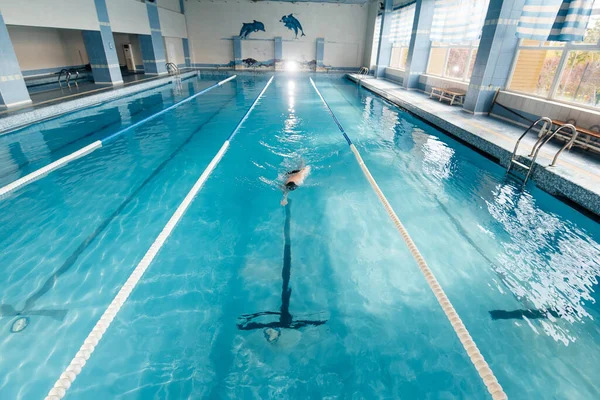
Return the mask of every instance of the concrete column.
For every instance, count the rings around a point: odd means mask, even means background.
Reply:
[[[412,30],[404,76],[403,85],[406,89],[413,89],[417,88],[419,81],[419,76],[426,72],[431,45],[430,36],[430,31],[433,19],[435,0],[417,0]]]
[[[100,27],[100,31],[82,31],[83,37],[92,70],[94,81],[97,83],[110,83],[114,85],[123,83],[121,72],[115,47],[114,40],[105,0],[94,0],[99,23]]]
[[[475,113],[487,113],[491,106],[496,90],[504,88],[508,81],[512,62],[518,46],[518,39],[515,35],[517,24],[526,0],[490,0],[490,1],[470,83],[463,108],[467,111]]]
[[[316,45],[316,71],[319,72],[324,72],[325,70],[323,61],[324,57],[324,38],[317,38]]]
[[[375,73],[375,77],[378,78],[383,77],[385,73],[385,69],[389,64],[392,48],[392,44],[390,40],[391,26],[392,22],[393,0],[384,0],[384,10],[382,15],[380,35]]]
[[[242,55],[241,38],[238,36],[234,36],[233,39],[233,49],[234,69],[240,69],[242,64]]]
[[[167,73],[166,66],[166,59],[164,45],[164,41],[162,36],[157,5],[154,3],[146,2],[147,10],[151,32],[151,35],[139,35],[140,44],[144,66],[145,73],[152,75],[161,75]]]
[[[31,102],[21,71],[14,49],[1,13],[0,14],[0,107],[13,107]]]
[[[186,38],[182,38],[183,47],[185,63],[185,66],[189,68],[190,67],[192,66],[190,52],[189,44],[189,40]]]
[[[284,70],[283,55],[283,45],[282,38],[280,37],[275,37],[274,40],[274,55],[275,69],[276,71],[280,71]]]
[[[188,68],[192,66],[191,53],[190,54],[189,40],[186,38],[182,38],[183,49],[184,53],[185,65]],[[181,13],[185,15],[185,0],[179,0],[180,4],[180,9]],[[189,37],[189,32],[188,35]]]

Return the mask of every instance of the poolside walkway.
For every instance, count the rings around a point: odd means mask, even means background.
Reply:
[[[349,79],[356,81],[360,78],[362,87],[370,90],[427,121],[433,125],[453,135],[499,160],[500,164],[504,166],[508,165],[517,138],[524,132],[525,128],[485,115],[473,115],[456,106],[451,106],[446,102],[440,102],[419,91],[410,91],[391,81],[349,74]],[[565,197],[594,213],[600,216],[600,154],[576,149],[569,151],[565,150],[560,156],[555,167],[548,167],[563,142],[552,142],[543,147],[537,159],[535,168],[531,179],[542,189],[552,194]],[[528,154],[537,139],[537,135],[533,133],[523,139],[518,154],[524,157]]]
[[[33,103],[0,111],[0,135],[38,121],[110,100],[156,87],[171,82],[175,78],[170,75],[151,76],[142,74],[124,76],[124,83],[116,86],[110,85],[84,84],[79,88],[74,88],[72,93],[65,95],[65,90],[58,89],[34,94],[31,96]],[[181,70],[181,78],[184,79],[198,75],[197,69],[186,68]]]

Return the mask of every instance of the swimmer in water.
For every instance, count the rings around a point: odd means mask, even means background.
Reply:
[[[288,172],[285,182],[282,188],[283,192],[283,197],[281,201],[281,206],[286,206],[288,202],[287,198],[290,191],[293,191],[303,184],[311,169],[310,166],[305,166],[300,169]]]

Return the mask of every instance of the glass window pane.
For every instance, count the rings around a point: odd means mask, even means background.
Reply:
[[[592,15],[589,20],[585,36],[583,42],[587,44],[595,44],[599,43],[600,39],[600,1],[596,1],[594,5],[595,10],[597,14]]]
[[[399,68],[401,52],[402,48],[398,47],[393,47],[392,50],[389,65],[392,68]]]
[[[470,49],[460,48],[449,48],[448,60],[445,72],[445,76],[456,79],[463,79],[467,65]]]
[[[408,55],[408,48],[402,48],[402,51],[400,57],[399,64],[399,68],[401,69],[405,69]]]
[[[466,78],[466,79],[470,79],[471,75],[472,75],[475,63],[477,52],[477,48],[476,48],[472,50],[472,54],[468,71]]]
[[[513,90],[541,96],[548,96],[554,77],[557,72],[559,62],[562,54],[562,50],[520,49],[518,55],[517,62],[514,70],[509,88]]]
[[[445,65],[444,64],[446,57],[447,48],[431,48],[430,53],[427,71],[428,74],[441,76],[443,73]]]
[[[572,51],[568,53],[566,62],[555,97],[559,99],[580,103],[585,105],[597,107],[600,106],[600,51]]]

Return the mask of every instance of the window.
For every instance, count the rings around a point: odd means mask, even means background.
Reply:
[[[464,0],[460,1],[436,0],[431,31],[432,46],[430,52],[427,70],[427,74],[463,81],[469,81],[474,67],[480,37],[484,24],[489,2],[488,0]]]
[[[600,1],[596,1],[582,42],[544,42],[523,39],[520,43],[508,89],[550,99],[554,99],[578,104],[590,107],[600,107]]]
[[[479,41],[463,44],[442,43],[436,42],[432,43],[432,47],[430,51],[427,73],[431,75],[435,75],[457,80],[465,81],[469,81],[474,67]]]
[[[392,20],[391,25],[390,40],[392,44],[392,50],[389,64],[390,68],[405,69],[408,55],[408,50],[416,7],[415,3],[397,9],[392,12]]]
[[[370,68],[373,68],[377,63],[377,56],[378,52],[379,42],[381,31],[381,23],[382,19],[381,15],[376,16],[376,21],[374,29],[372,49],[371,56],[370,64]]]

